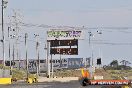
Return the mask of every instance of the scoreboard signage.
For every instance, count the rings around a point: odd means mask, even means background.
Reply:
[[[84,35],[82,30],[51,30],[47,31],[47,41],[50,42],[50,54],[54,54],[69,55],[78,55],[78,39],[82,39]],[[63,46],[65,47],[62,47]]]
[[[56,40],[54,39],[61,40],[74,39],[83,39],[83,37],[84,35],[82,30],[49,30],[51,31],[47,31],[47,40]]]
[[[78,40],[76,39],[72,39],[74,40],[51,40],[50,43],[50,47],[63,46],[78,46]]]
[[[68,55],[78,55],[78,48],[50,48],[50,54],[55,54]]]

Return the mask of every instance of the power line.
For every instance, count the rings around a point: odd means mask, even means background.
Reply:
[[[85,30],[91,29],[94,30],[101,29],[114,30],[119,30],[117,31],[122,30],[128,30],[132,29],[132,27],[111,27],[113,26],[109,27],[104,27],[106,26],[102,27],[104,26],[100,27],[102,26],[98,27],[86,27],[82,26],[84,27],[74,26],[69,26],[63,25],[65,26],[58,25],[54,25],[40,24],[26,23],[20,22],[21,26],[30,27],[34,27],[47,28],[73,28],[71,29],[77,28]],[[7,25],[10,23],[6,23]],[[1,24],[0,23],[0,25],[1,25]]]
[[[92,44],[97,44],[110,45],[132,45],[132,43],[120,43],[108,42],[96,43],[98,42]]]
[[[44,28],[57,29],[75,29],[88,30],[101,30],[107,32],[115,32],[128,33],[126,34],[132,33],[132,27],[81,27],[67,26],[62,26],[54,25],[40,24],[26,23],[22,23],[21,21],[20,25],[24,27],[31,27],[31,28],[35,27],[40,28]],[[9,24],[8,22],[7,25]]]
[[[25,25],[21,25],[27,27],[32,27],[45,28],[52,28],[50,29],[54,28],[52,29],[57,28],[62,29],[60,28],[64,29],[68,28],[69,29],[76,29],[89,30],[100,30],[108,32],[114,32],[118,31],[116,32],[128,33],[132,33],[132,29],[131,31],[132,27],[88,27],[82,28],[84,27],[79,27],[65,26],[57,26],[53,25],[51,26],[44,24],[28,24],[22,23]]]

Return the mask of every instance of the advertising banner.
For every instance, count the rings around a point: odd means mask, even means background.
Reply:
[[[57,40],[55,39],[60,40],[74,39],[84,39],[84,35],[82,30],[50,30],[48,31],[47,32],[47,40]]]

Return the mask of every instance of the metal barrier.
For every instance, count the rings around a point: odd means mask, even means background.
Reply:
[[[0,84],[11,84],[11,78],[0,78]]]

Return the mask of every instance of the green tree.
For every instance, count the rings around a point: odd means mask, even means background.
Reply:
[[[111,67],[118,67],[118,61],[117,60],[113,60],[110,64]]]
[[[130,65],[128,64],[132,64],[128,61],[124,60],[123,59],[120,63],[125,66]]]

